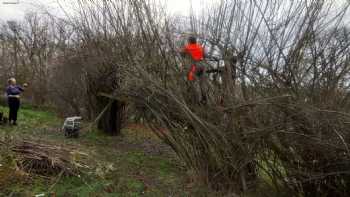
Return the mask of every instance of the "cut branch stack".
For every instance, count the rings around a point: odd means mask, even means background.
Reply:
[[[8,146],[10,151],[14,154],[14,156],[17,166],[22,170],[30,174],[35,174],[43,176],[51,176],[61,174],[68,176],[74,175],[78,175],[80,171],[79,168],[84,165],[77,163],[74,159],[74,152],[71,150],[63,147],[31,141],[15,141],[17,142],[12,142],[12,144]],[[5,145],[6,143],[2,142],[1,144]]]

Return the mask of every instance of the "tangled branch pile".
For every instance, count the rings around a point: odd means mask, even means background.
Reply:
[[[49,176],[61,174],[66,176],[77,175],[80,173],[80,170],[83,165],[74,160],[75,156],[73,150],[65,149],[67,148],[47,144],[39,143],[31,141],[16,141],[9,145],[6,143],[8,146],[8,150],[12,152],[18,168],[30,174],[35,174],[45,176]],[[0,143],[4,145],[5,143]]]
[[[135,90],[131,90],[128,94],[137,104],[146,106],[151,114],[148,119],[156,134],[165,142],[170,145],[180,158],[184,160],[188,167],[196,172],[199,180],[209,185],[213,188],[229,188],[238,191],[256,187],[257,182],[264,181],[279,192],[286,191],[312,196],[316,194],[325,194],[345,196],[349,193],[350,164],[349,139],[349,132],[350,114],[338,111],[324,110],[313,106],[304,101],[290,95],[279,96],[248,101],[238,101],[232,106],[219,106],[214,102],[209,102],[207,106],[193,104],[187,92],[176,92],[176,87],[164,89],[155,81],[145,76],[148,85]],[[167,131],[160,129],[159,125],[168,129]],[[209,96],[209,101],[217,99]],[[231,97],[223,97],[226,101]]]
[[[349,196],[350,181],[349,126],[350,119],[349,94],[350,60],[349,56],[350,48],[347,28],[341,26],[348,4],[335,17],[331,11],[333,4],[328,2],[314,1],[309,2],[311,6],[302,2],[290,2],[290,9],[285,10],[286,6],[273,1],[268,1],[244,3],[224,1],[216,8],[207,13],[203,20],[197,19],[193,16],[191,30],[203,38],[203,42],[211,46],[212,51],[219,50],[225,66],[224,73],[219,76],[220,81],[213,77],[207,81],[207,105],[202,105],[194,101],[195,84],[186,81],[176,53],[172,30],[178,28],[166,19],[159,17],[147,2],[140,0],[130,4],[132,10],[136,15],[134,23],[140,24],[134,38],[130,37],[130,45],[125,47],[130,67],[125,69],[128,88],[116,90],[118,96],[127,97],[146,111],[145,115],[157,135],[172,147],[177,154],[196,175],[199,180],[215,189],[226,189],[237,192],[243,191],[263,185],[270,188],[280,194],[284,192],[298,196]],[[290,13],[282,16],[275,15],[276,10]],[[137,44],[140,51],[127,53],[135,50],[132,43]],[[166,131],[156,127],[167,127]]]

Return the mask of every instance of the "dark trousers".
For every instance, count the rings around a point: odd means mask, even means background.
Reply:
[[[17,120],[17,116],[20,105],[20,101],[19,98],[8,98],[9,112],[9,121],[11,121],[16,122]]]

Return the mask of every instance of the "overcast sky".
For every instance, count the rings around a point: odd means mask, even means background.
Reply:
[[[19,19],[23,17],[26,10],[30,10],[34,8],[38,8],[43,7],[47,8],[52,12],[59,14],[59,5],[57,4],[57,0],[5,0],[0,0],[0,20],[8,20]],[[168,4],[168,8],[170,12],[180,14],[185,14],[189,12],[190,6],[190,0],[167,0]],[[211,0],[192,0],[194,8],[199,7],[202,2],[206,1],[211,3]],[[59,0],[62,6],[67,7],[75,0]],[[3,4],[3,2],[16,2],[19,1],[21,4]]]
[[[41,10],[36,8],[44,7],[54,14],[59,15],[63,15],[59,8],[60,7],[57,2],[60,2],[61,5],[66,8],[70,6],[75,0],[0,0],[0,20],[8,20],[19,19],[23,18],[24,14],[27,10],[34,10]],[[188,13],[190,8],[190,0],[160,0],[163,2],[167,1],[168,5],[168,8],[171,13],[182,14],[184,15]],[[217,0],[192,0],[193,5],[194,9],[201,7],[201,5],[216,1]],[[19,4],[12,4],[6,5],[2,2],[16,2],[19,1]],[[347,0],[336,0],[338,3],[342,3]],[[347,17],[350,18],[350,13]]]

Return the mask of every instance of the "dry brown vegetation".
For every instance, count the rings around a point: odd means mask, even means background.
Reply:
[[[247,191],[263,185],[281,194],[285,192],[297,196],[349,196],[349,175],[349,125],[350,121],[349,94],[350,48],[347,12],[349,3],[339,6],[336,1],[281,1],[273,0],[255,1],[222,1],[193,15],[187,20],[167,15],[164,9],[145,0],[104,2],[79,0],[75,17],[68,20],[51,19],[54,31],[50,31],[55,39],[42,45],[38,44],[42,37],[34,36],[33,53],[25,59],[42,62],[41,57],[49,58],[45,63],[50,74],[46,78],[51,101],[62,111],[72,111],[94,119],[109,102],[99,97],[100,93],[106,93],[117,99],[126,100],[134,106],[128,112],[142,114],[157,135],[166,142],[195,174],[197,180],[215,189],[238,193]],[[207,105],[199,105],[193,101],[193,85],[185,80],[182,60],[176,52],[186,38],[178,33],[189,31],[198,36],[208,49],[209,56],[217,55],[224,64],[224,72],[216,75],[222,80],[208,80]],[[40,47],[47,47],[42,57]],[[55,52],[49,53],[50,46],[54,46]],[[13,28],[11,35],[17,35]],[[31,63],[40,68],[41,64]],[[9,38],[6,43],[12,44]]]

